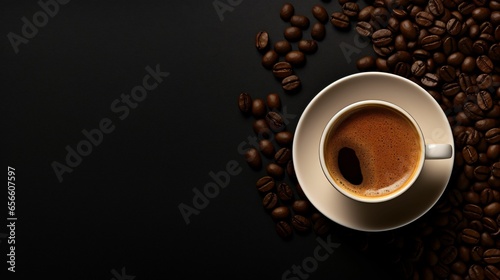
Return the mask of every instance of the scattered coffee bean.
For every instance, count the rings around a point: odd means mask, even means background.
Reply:
[[[243,92],[242,94],[241,92],[238,98],[238,106],[241,112],[245,114],[250,114],[252,111],[252,100],[251,96],[247,93]]]
[[[314,40],[307,39],[303,39],[298,42],[298,49],[302,52],[308,54],[312,54],[316,52],[318,48],[318,45],[316,41]]]
[[[272,218],[276,220],[280,220],[288,218],[290,214],[290,211],[288,207],[286,206],[278,206],[280,207],[276,207],[271,213]]]
[[[364,56],[357,60],[356,65],[358,70],[363,71],[367,71],[374,70],[375,68],[375,60],[373,56],[371,56],[367,55],[369,56]]]
[[[271,111],[267,113],[266,118],[268,125],[273,132],[279,132],[284,130],[286,125],[280,113],[273,111]]]
[[[379,29],[372,34],[372,41],[375,46],[380,47],[386,46],[393,42],[392,33],[389,29]]]
[[[286,40],[279,40],[281,41],[277,41],[274,45],[274,49],[278,54],[283,55],[284,55],[292,50],[292,47],[290,42]]]
[[[247,150],[244,155],[246,161],[251,168],[256,169],[260,169],[262,165],[262,160],[259,152],[255,148],[251,148]]]
[[[284,165],[288,163],[288,161],[292,159],[292,153],[290,149],[285,147],[283,147],[278,150],[274,156],[274,158],[276,163],[283,166]]]
[[[255,42],[256,40],[256,49],[262,52],[266,51],[269,47],[269,34],[265,31],[259,31],[256,36]]]
[[[282,20],[286,21],[290,21],[291,18],[294,14],[295,10],[293,5],[289,3],[285,3],[282,7],[280,11],[280,16]]]
[[[306,29],[309,27],[310,23],[310,21],[306,16],[302,15],[294,15],[290,18],[290,22],[292,26],[294,26],[298,27],[302,29]]]
[[[294,167],[293,160],[289,160],[287,164],[286,165],[286,172],[291,179],[296,179],[296,176]]]
[[[301,87],[301,83],[300,78],[296,75],[290,75],[282,80],[282,87],[285,91],[289,92],[293,92],[297,90]]]
[[[270,176],[264,176],[260,178],[259,178],[256,183],[256,188],[257,188],[259,192],[266,193],[274,189],[275,185],[275,183],[274,179]]]
[[[276,179],[281,179],[284,175],[284,168],[279,165],[275,163],[268,163],[266,167],[266,171],[268,175]]]
[[[476,244],[479,242],[480,234],[480,233],[475,230],[469,228],[465,228],[467,229],[462,230],[462,241],[468,244]]]
[[[305,54],[301,51],[297,50],[293,50],[286,54],[285,59],[288,62],[292,65],[297,66],[302,66],[305,64],[306,60]]]
[[[267,107],[272,110],[274,109],[277,110],[281,109],[281,100],[279,94],[275,93],[269,93],[266,98]]]
[[[478,69],[484,73],[491,73],[493,70],[493,63],[488,56],[482,55],[478,57],[477,56],[476,62]]]
[[[289,131],[282,131],[275,134],[275,139],[278,144],[279,145],[283,147],[290,147],[292,143],[293,139],[293,133]],[[499,131],[499,138],[500,136],[500,129]]]
[[[268,50],[262,57],[261,63],[265,68],[270,69],[273,67],[276,62],[278,62],[279,56],[277,52],[273,50]]]
[[[296,213],[303,215],[307,214],[309,212],[310,208],[310,202],[307,200],[301,199],[297,199],[299,200],[295,200],[292,205],[292,210]]]
[[[304,232],[309,230],[311,227],[311,223],[308,218],[305,217],[301,215],[294,215],[292,218],[292,225],[294,229],[300,232]]]
[[[272,133],[266,120],[264,119],[258,119],[254,121],[252,126],[253,130],[258,137],[265,138],[269,138],[271,134]]]
[[[369,37],[373,34],[374,30],[371,24],[365,21],[361,21],[356,24],[356,28],[355,28],[358,34],[364,37]]]
[[[349,17],[354,18],[358,16],[359,11],[359,7],[357,3],[353,2],[347,2],[342,5],[342,12]]]
[[[321,41],[325,38],[326,34],[325,24],[324,26],[324,24],[320,22],[317,22],[312,26],[311,31],[311,35],[312,39],[319,41]]]
[[[312,13],[315,18],[320,22],[324,24],[327,22],[329,18],[327,10],[321,5],[314,5],[312,8]]]
[[[252,101],[252,103],[251,110],[252,114],[255,118],[259,118],[263,117],[266,113],[267,109],[264,101],[260,98],[257,98]]]
[[[275,153],[275,149],[274,146],[270,140],[266,139],[261,139],[259,142],[259,149],[261,153],[265,156],[269,158],[273,157]]]
[[[279,62],[278,62],[273,66],[272,71],[274,76],[279,79],[283,79],[293,74],[293,70],[292,66],[289,62],[283,61]]]
[[[279,236],[284,239],[288,238],[292,235],[293,231],[293,230],[289,223],[285,221],[280,221],[276,223],[276,231]]]
[[[340,12],[333,12],[331,15],[330,21],[333,26],[340,29],[347,29],[350,25],[349,17],[346,15]]]
[[[265,209],[270,210],[275,208],[278,203],[278,197],[275,193],[271,192],[268,192],[264,197],[262,202]]]
[[[293,26],[289,26],[291,27],[287,27],[284,32],[284,36],[287,40],[291,42],[295,42],[299,41],[302,37],[302,31],[299,27]]]
[[[279,184],[278,183],[277,189],[276,191],[279,198],[283,201],[288,201],[292,199],[293,197],[293,192],[291,188],[287,183],[283,182]]]

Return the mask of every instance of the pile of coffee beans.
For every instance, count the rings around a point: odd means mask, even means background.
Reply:
[[[255,188],[261,196],[263,208],[267,211],[275,223],[276,231],[278,235],[285,239],[291,237],[294,231],[303,234],[312,231],[319,235],[325,235],[330,231],[332,222],[324,217],[313,207],[304,194],[295,176],[292,153],[293,132],[287,129],[281,110],[281,99],[278,93],[270,93],[264,98],[252,98],[250,94],[244,92],[239,94],[238,105],[241,112],[246,116],[253,119],[252,127],[259,140],[257,147],[250,148],[245,152],[244,157],[249,166],[258,172],[265,172],[255,181]]]
[[[411,80],[425,89],[438,103],[447,117],[454,136],[456,154],[453,173],[444,194],[433,208],[421,218],[405,227],[380,233],[366,233],[348,229],[331,222],[314,209],[302,192],[294,174],[290,148],[293,140],[293,133],[281,122],[279,108],[268,100],[279,100],[278,93],[266,99],[253,99],[246,93],[240,94],[238,102],[241,111],[254,119],[253,127],[260,140],[258,148],[249,149],[245,157],[250,166],[259,171],[265,165],[266,174],[256,180],[256,188],[262,195],[263,205],[275,222],[277,234],[285,238],[291,236],[293,232],[306,232],[312,227],[320,234],[332,233],[370,257],[387,265],[397,279],[500,279],[500,1],[474,0],[379,0],[362,2],[339,0],[340,8],[329,13],[322,5],[315,5],[311,10],[312,17],[297,14],[292,4],[285,3],[279,12],[280,19],[290,23],[283,33],[285,39],[278,41],[271,48],[269,34],[263,31],[257,32],[256,47],[262,54],[262,63],[282,84],[285,93],[300,91],[301,80],[294,73],[294,67],[304,67],[307,54],[316,52],[326,33],[325,25],[329,22],[336,29],[344,31],[354,30],[359,35],[371,41],[374,55],[360,57],[355,64],[360,71],[379,71],[393,73]],[[304,32],[310,28],[310,38],[304,38]],[[285,177],[292,183],[286,183]]]

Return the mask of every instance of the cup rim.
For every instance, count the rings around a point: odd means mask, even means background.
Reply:
[[[370,203],[379,203],[394,199],[404,193],[412,186],[419,176],[423,168],[425,160],[425,140],[420,127],[414,118],[404,109],[392,103],[382,100],[371,99],[354,102],[343,108],[334,114],[323,130],[320,140],[319,151],[320,165],[325,176],[331,185],[338,191],[347,197],[355,201]],[[387,195],[376,197],[367,197],[357,196],[338,186],[333,179],[326,166],[324,155],[324,143],[332,127],[343,114],[354,109],[368,105],[380,105],[392,108],[402,114],[412,123],[418,134],[420,142],[420,158],[412,177],[404,186],[393,192]]]

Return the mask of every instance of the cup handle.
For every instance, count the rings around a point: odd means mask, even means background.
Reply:
[[[446,159],[451,158],[452,154],[452,146],[448,144],[427,144],[425,147],[425,159]]]

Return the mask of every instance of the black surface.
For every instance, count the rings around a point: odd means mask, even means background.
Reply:
[[[238,93],[245,91],[256,97],[264,98],[269,92],[279,92],[288,113],[295,115],[288,127],[293,130],[303,110],[316,93],[335,80],[357,71],[355,64],[356,58],[371,52],[371,47],[356,41],[355,31],[339,32],[327,23],[327,35],[316,54],[308,56],[306,67],[296,70],[305,85],[296,95],[285,94],[270,72],[260,65],[260,55],[254,47],[254,36],[258,30],[268,30],[272,40],[282,39],[282,31],[288,25],[278,17],[283,1],[219,1],[236,5],[219,17],[212,1],[69,1],[25,44],[21,44],[16,55],[7,35],[11,31],[21,36],[24,16],[30,20],[40,8],[36,1],[8,1],[0,3],[1,64],[0,77],[2,88],[2,167],[13,166],[16,171],[16,274],[8,272],[5,260],[8,248],[5,237],[0,244],[2,279],[108,279],[198,279],[213,276],[217,279],[282,279],[286,271],[312,257],[319,242],[313,233],[283,241],[275,232],[272,220],[264,210],[254,184],[263,171],[254,172],[246,164],[237,146],[252,136],[251,119],[241,115],[236,104]],[[328,238],[341,245],[306,276],[290,275],[288,279],[387,279],[397,268],[380,266],[375,261],[380,257],[363,255],[341,236],[334,232]],[[64,164],[68,145],[74,149],[85,137],[81,131],[96,129],[103,118],[109,118],[115,127],[88,156],[59,182],[51,165],[55,161]],[[143,82],[147,65],[169,74],[123,121],[111,108],[113,101]],[[234,160],[240,169],[199,214],[191,216],[187,225],[178,208],[180,204],[193,205],[194,189],[199,190],[215,180],[208,173],[224,171]],[[292,1],[298,13],[311,17],[311,6],[322,3],[330,13],[340,8],[338,2]],[[3,196],[2,211],[0,233],[6,233],[7,196]],[[350,61],[341,51],[341,44],[353,46]]]

